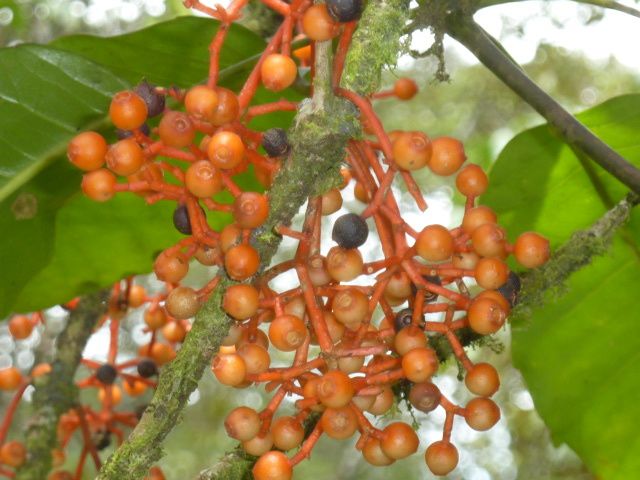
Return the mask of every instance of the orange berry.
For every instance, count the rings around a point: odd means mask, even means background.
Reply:
[[[497,221],[497,217],[493,210],[488,207],[481,205],[470,209],[465,212],[462,223],[462,227],[465,232],[470,235],[473,233],[475,229],[484,224],[489,223],[495,224]]]
[[[477,263],[474,271],[474,275],[477,283],[484,289],[494,290],[499,288],[507,282],[509,275],[509,268],[505,262],[498,258],[481,258]]]
[[[215,89],[209,87],[204,85],[198,85],[193,87],[186,93],[184,101],[186,110],[190,115],[207,120],[214,116],[218,106],[218,95]]]
[[[144,314],[144,320],[147,325],[151,330],[155,330],[162,327],[166,324],[167,320],[166,315],[164,309],[156,306],[147,309]]]
[[[242,442],[242,447],[247,454],[255,456],[260,456],[270,451],[273,447],[273,440],[271,432],[267,432],[267,434],[263,436],[257,436],[247,441]]]
[[[297,49],[293,51],[293,55],[302,62],[309,62],[311,59],[311,45],[308,45]]]
[[[332,304],[333,313],[338,321],[345,325],[349,330],[356,330],[365,319],[369,313],[368,306],[368,299],[366,295],[360,291],[354,288],[349,288],[340,291],[334,296]]]
[[[16,315],[11,318],[8,325],[10,334],[12,335],[14,339],[19,340],[25,339],[29,337],[33,331],[34,325],[30,318],[26,316],[22,315]]]
[[[301,423],[295,417],[285,416],[277,419],[272,423],[271,431],[275,447],[281,450],[290,450],[299,446],[304,439],[304,429]]]
[[[98,169],[103,166],[108,147],[106,141],[102,135],[92,131],[88,131],[76,135],[69,143],[67,149],[67,155],[70,162],[78,168],[85,171],[90,171]]]
[[[240,441],[246,441],[255,437],[261,428],[262,422],[257,412],[251,408],[242,406],[234,409],[228,414],[225,420],[224,425],[227,433],[230,437]]]
[[[31,374],[32,378],[37,378],[45,375],[51,372],[52,368],[50,364],[46,363],[40,363],[36,365],[32,368]]]
[[[196,132],[192,123],[187,114],[175,111],[169,111],[164,114],[158,126],[158,134],[162,142],[167,146],[179,148],[191,145],[194,141]]]
[[[246,367],[243,359],[238,354],[234,353],[232,354],[219,354],[214,357],[212,364],[212,370],[218,381],[224,385],[231,386],[236,386],[241,384],[244,382],[246,374]]]
[[[25,462],[27,453],[25,446],[21,442],[15,441],[10,441],[3,444],[0,448],[0,462],[15,468],[19,467]]]
[[[343,282],[350,281],[362,274],[364,265],[363,257],[358,249],[347,249],[337,246],[330,249],[327,255],[326,262],[326,270],[330,277],[339,282]]]
[[[19,386],[21,382],[23,377],[19,370],[15,367],[7,367],[9,368],[0,369],[0,390],[7,390],[5,391],[15,390]]]
[[[255,480],[290,480],[293,474],[291,465],[288,458],[282,452],[276,451],[270,451],[261,456],[257,461],[253,467],[252,472]]]
[[[183,342],[185,337],[187,336],[187,331],[184,327],[179,321],[167,323],[162,329],[162,335],[168,342],[175,343]]]
[[[271,342],[277,350],[286,351],[293,351],[303,344],[308,335],[307,329],[303,321],[297,316],[284,314],[277,317],[270,323],[268,335]]]
[[[514,255],[517,261],[522,265],[528,268],[535,268],[544,264],[550,258],[550,252],[549,241],[540,235],[534,232],[525,232],[518,237],[514,245]]]
[[[386,387],[380,394],[376,396],[374,402],[366,411],[374,415],[382,415],[387,412],[388,412],[394,403],[395,399],[393,392],[390,387]]]
[[[495,425],[501,417],[500,410],[496,404],[492,400],[482,397],[471,399],[471,401],[466,405],[464,415],[468,425],[473,429],[479,431],[486,431]]]
[[[443,476],[448,474],[456,468],[459,458],[457,448],[447,441],[442,440],[432,443],[425,452],[425,461],[429,469],[434,475]]]
[[[123,380],[123,386],[124,390],[129,396],[134,397],[142,395],[147,389],[147,385],[143,382],[138,380]]]
[[[456,186],[462,194],[468,197],[477,197],[483,194],[487,189],[489,181],[487,175],[481,167],[475,164],[470,164],[461,169],[456,178]]]
[[[415,348],[406,353],[402,358],[402,368],[408,380],[415,383],[419,383],[427,381],[437,372],[439,365],[439,361],[434,349],[422,347],[420,348]]]
[[[261,76],[262,82],[267,89],[273,91],[280,91],[292,85],[297,76],[297,67],[294,61],[288,56],[275,53],[266,56],[261,65]]]
[[[423,412],[428,413],[438,407],[441,398],[441,394],[437,386],[430,382],[425,382],[423,383],[417,383],[412,386],[409,395],[409,401],[415,408]]]
[[[189,267],[188,260],[185,255],[180,252],[169,254],[163,251],[156,259],[154,263],[154,271],[159,280],[174,284],[177,283],[185,277],[188,272]]]
[[[242,230],[238,225],[234,224],[228,224],[221,230],[219,242],[222,252],[225,253],[233,246],[239,244],[242,239]]]
[[[269,368],[271,361],[267,348],[257,343],[244,343],[237,348],[237,352],[242,358],[244,360],[247,374],[258,374],[264,372]]]
[[[380,441],[376,438],[371,436],[366,441],[362,450],[362,454],[367,462],[375,466],[386,466],[391,464],[395,462],[395,460],[387,456],[382,450]]]
[[[223,308],[227,314],[238,320],[245,320],[255,315],[257,312],[259,304],[259,294],[257,289],[250,285],[239,284],[228,287],[223,298]]]
[[[250,244],[240,244],[229,249],[224,256],[225,268],[228,274],[232,279],[240,281],[248,278],[256,274],[260,265],[260,257],[257,251]]]
[[[419,234],[415,244],[416,252],[424,259],[429,262],[439,262],[451,258],[454,248],[454,242],[449,230],[441,225],[436,224],[425,227]]]
[[[242,228],[256,228],[262,225],[267,219],[269,212],[269,205],[267,197],[262,194],[254,192],[242,192],[236,199],[234,205],[234,217],[238,226]]]
[[[351,400],[354,394],[354,388],[350,377],[345,373],[339,370],[332,370],[322,376],[316,387],[316,394],[318,399],[326,406],[330,408],[339,408],[347,406]]]
[[[419,445],[419,440],[417,434],[410,426],[403,422],[393,422],[383,429],[383,436],[381,440],[381,448],[385,455],[395,460],[404,458],[416,452]]]
[[[399,78],[394,84],[394,93],[396,97],[402,100],[408,100],[414,97],[418,91],[418,87],[415,81],[409,78]]]
[[[239,165],[243,160],[245,151],[245,147],[240,136],[232,132],[226,131],[221,131],[212,136],[207,146],[207,154],[212,164],[216,167],[222,169],[232,169]]]
[[[103,168],[101,168],[87,173],[82,177],[81,187],[85,195],[94,201],[103,202],[112,198],[115,193],[116,179],[115,175],[108,170]]]
[[[140,285],[131,285],[129,290],[128,301],[128,305],[133,308],[136,308],[144,304],[146,297],[146,291],[144,287]]]
[[[120,403],[122,399],[122,390],[116,385],[108,385],[110,386],[100,387],[98,391],[98,398],[100,402],[106,402],[107,397],[108,393],[106,392],[110,392],[112,405],[116,405]]]
[[[239,114],[239,105],[237,96],[230,90],[221,87],[217,87],[216,92],[218,96],[218,104],[214,114],[208,120],[215,126],[220,126],[236,120]]]
[[[200,307],[200,303],[197,292],[192,288],[184,286],[179,286],[170,292],[165,301],[165,308],[171,316],[177,319],[187,319],[195,316]]]
[[[341,208],[343,203],[343,199],[339,189],[334,188],[322,195],[322,215],[329,215],[336,212]]]
[[[212,164],[207,160],[199,160],[190,165],[185,174],[185,185],[189,192],[200,198],[207,198],[212,196],[220,190],[222,186],[222,178],[220,174]]]
[[[465,384],[471,393],[485,397],[491,396],[499,389],[500,381],[497,371],[493,366],[487,363],[476,363],[467,373],[465,377]]]
[[[138,95],[131,91],[123,91],[116,94],[112,100],[109,109],[109,115],[112,122],[117,128],[124,130],[133,130],[141,127],[146,120],[148,112],[146,102]]]
[[[325,4],[316,4],[308,8],[305,12],[302,19],[302,29],[305,34],[310,39],[314,41],[325,41],[336,37],[339,33],[339,25],[329,14]]]
[[[413,132],[401,132],[393,143],[393,153],[394,159],[398,167],[407,170],[417,170],[427,165],[432,157],[432,142],[425,133],[415,131]]]
[[[109,169],[118,175],[123,176],[127,176],[135,173],[141,168],[145,161],[143,150],[133,138],[127,138],[112,145],[109,149],[105,157],[106,163]]]
[[[466,156],[463,145],[459,140],[449,137],[442,137],[435,139],[432,143],[432,154],[428,165],[432,172],[438,175],[445,176],[449,176],[456,172],[466,160]]]
[[[473,300],[468,311],[468,319],[470,327],[476,332],[482,335],[488,335],[497,332],[504,324],[507,315],[505,311],[501,308],[499,303],[488,298],[481,298]]]
[[[394,341],[394,348],[399,355],[404,356],[413,349],[426,347],[428,342],[424,331],[416,325],[410,325],[401,329],[396,335]]]
[[[358,424],[357,416],[349,406],[346,406],[338,408],[327,408],[322,415],[320,422],[324,432],[331,438],[339,440],[345,439],[351,437],[355,432],[357,430]]]
[[[506,232],[502,228],[495,224],[491,223],[486,223],[479,226],[471,233],[471,238],[473,249],[478,255],[485,257],[492,257],[496,256],[500,257],[504,256],[506,249]]]

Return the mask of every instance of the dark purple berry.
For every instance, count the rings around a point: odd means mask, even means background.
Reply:
[[[290,148],[285,130],[278,128],[271,128],[263,133],[262,142],[262,146],[269,157],[280,157],[285,155],[289,152]]]
[[[364,219],[358,215],[353,213],[349,213],[338,218],[334,224],[332,232],[332,239],[341,247],[347,249],[356,248],[364,244],[367,239],[369,231],[366,223]]]
[[[413,310],[409,308],[406,308],[397,312],[394,321],[394,329],[397,333],[404,328],[412,324]]]
[[[135,93],[139,95],[143,99],[147,106],[148,114],[148,118],[154,117],[162,113],[165,108],[165,98],[163,94],[158,93],[153,85],[144,80],[135,88]]]
[[[329,14],[338,22],[344,23],[353,21],[359,19],[363,10],[363,0],[327,0],[326,4]]]
[[[507,280],[502,286],[498,288],[498,292],[502,294],[512,307],[515,306],[518,301],[518,296],[521,286],[521,282],[519,276],[514,272],[510,272]]]
[[[109,431],[105,430],[99,430],[94,433],[94,437],[93,439],[95,447],[98,451],[100,451],[108,447],[111,443],[111,435]]]
[[[109,385],[113,384],[117,376],[117,372],[116,368],[109,364],[104,364],[99,367],[96,371],[96,377],[101,383],[105,385]]]
[[[192,229],[187,208],[186,205],[178,205],[174,211],[173,216],[173,223],[175,228],[181,233],[187,235],[192,235]]]
[[[116,129],[116,137],[120,140],[122,140],[130,137],[133,136],[133,132],[128,130]],[[149,126],[145,122],[140,128],[140,130],[144,135],[149,136],[151,132]]]
[[[441,394],[437,386],[432,383],[428,382],[426,383],[418,383],[413,385],[409,393],[409,400],[412,406],[421,411],[427,413],[431,412],[439,405]]]
[[[142,359],[137,366],[137,371],[140,376],[144,378],[148,378],[153,376],[158,373],[157,365],[153,360],[149,359]]]

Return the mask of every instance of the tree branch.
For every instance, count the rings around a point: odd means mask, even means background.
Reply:
[[[34,380],[35,391],[33,397],[34,413],[26,425],[25,446],[28,452],[27,461],[16,471],[16,480],[41,480],[46,478],[52,466],[51,450],[56,443],[57,426],[60,416],[76,405],[78,400],[78,391],[74,381],[75,374],[87,341],[99,319],[105,312],[110,289],[106,289],[83,297],[77,306],[70,314],[67,326],[57,339],[58,346],[55,360],[51,364],[52,369],[50,373]]]
[[[532,81],[520,67],[511,61],[501,49],[498,42],[494,39],[468,16],[459,14],[447,15],[447,33],[464,45],[488,68],[508,86],[547,120],[552,127],[556,129],[567,143],[592,159],[635,193],[640,193],[640,170],[630,163],[596,136]]]
[[[542,266],[527,273],[522,280],[519,302],[512,311],[510,317],[511,322],[519,322],[531,316],[534,309],[542,305],[547,293],[560,290],[566,281],[572,274],[591,263],[594,257],[605,253],[614,235],[628,221],[632,208],[640,203],[640,197],[635,194],[631,193],[607,212],[588,229],[575,232],[561,247],[556,250],[550,260]]]

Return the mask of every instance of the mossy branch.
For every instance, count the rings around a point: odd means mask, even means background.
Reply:
[[[542,266],[527,273],[523,278],[518,303],[511,313],[510,318],[512,323],[520,323],[532,315],[533,310],[541,306],[549,293],[561,292],[567,280],[572,274],[591,263],[594,257],[605,254],[613,237],[619,230],[628,221],[632,208],[640,203],[640,197],[634,194],[630,194],[600,218],[588,229],[575,232],[561,247],[556,250],[550,260]]]
[[[268,265],[281,240],[274,230],[277,225],[288,224],[308,197],[323,193],[340,182],[339,169],[344,157],[344,149],[348,140],[359,133],[357,110],[348,102],[333,95],[330,82],[331,48],[330,42],[316,44],[316,74],[313,97],[302,103],[289,136],[292,149],[269,192],[270,214],[264,226],[253,234],[252,243],[260,254],[263,268]],[[162,456],[162,445],[167,435],[179,421],[180,415],[214,353],[227,333],[230,321],[221,308],[222,293],[231,282],[225,278],[219,285],[196,316],[191,330],[174,361],[163,368],[155,395],[138,424],[130,436],[106,462],[98,475],[97,480],[135,480],[143,477],[151,466]],[[389,47],[385,47],[383,58],[377,60],[377,49],[368,49],[368,56],[357,55],[347,59],[344,72],[359,72],[358,81],[346,79],[345,85],[361,94],[369,93],[369,88],[378,88],[381,66],[394,62],[403,25],[398,22],[389,22],[386,17],[398,18],[398,10],[404,10],[404,16],[409,4],[404,0],[384,0],[380,2],[371,1],[364,11],[361,28],[371,28],[371,35],[364,32],[355,37],[351,48],[362,51],[362,42],[385,32],[384,43],[393,42],[395,50],[393,59],[389,54]],[[368,17],[376,17],[372,22],[367,21]],[[378,67],[370,68],[371,61]],[[230,457],[226,456],[225,463],[229,463]]]
[[[16,480],[41,480],[46,478],[52,466],[51,452],[55,443],[59,417],[78,403],[78,390],[74,381],[75,374],[81,359],[83,350],[99,319],[106,311],[110,290],[102,290],[82,298],[77,306],[71,313],[66,327],[57,340],[56,358],[51,364],[51,372],[34,380],[33,408],[35,412],[26,424],[25,444],[28,454],[27,461],[16,472]]]

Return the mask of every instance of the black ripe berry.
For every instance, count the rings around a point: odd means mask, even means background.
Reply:
[[[349,213],[338,218],[333,226],[332,239],[341,247],[347,249],[356,248],[364,244],[367,239],[369,231],[365,220],[357,214]]]
[[[178,205],[174,211],[173,216],[173,223],[176,229],[181,233],[187,235],[192,235],[192,229],[187,208],[186,205]]]
[[[105,385],[109,385],[113,384],[117,376],[117,370],[111,364],[105,364],[101,366],[96,370],[96,377],[101,383]]]
[[[120,140],[121,140],[132,137],[133,136],[133,132],[129,130],[116,129],[116,137]],[[150,126],[149,128],[148,124],[144,123],[139,129],[144,135],[149,136],[151,133]]]
[[[343,23],[350,22],[359,19],[362,13],[363,7],[363,0],[327,0],[326,4],[329,14],[337,21]]]
[[[149,359],[143,359],[138,363],[137,367],[137,371],[140,376],[144,378],[148,378],[153,376],[157,374],[158,372],[156,364],[153,360]]]
[[[396,332],[398,332],[412,323],[413,310],[409,308],[405,308],[407,309],[400,310],[396,315],[394,319],[394,328]]]
[[[280,157],[286,155],[290,148],[288,141],[286,132],[280,128],[271,128],[263,133],[262,142],[262,146],[269,157]]]
[[[94,433],[94,442],[95,448],[99,451],[104,449],[108,447],[111,443],[111,435],[109,431],[105,430],[100,430]]]
[[[428,282],[436,285],[441,286],[441,280],[439,276],[423,275],[424,280]],[[424,292],[424,298],[425,304],[436,300],[438,295],[432,292],[425,289]],[[413,283],[411,286],[411,288],[414,296],[417,292],[417,289]]]
[[[521,286],[521,282],[519,276],[514,272],[510,272],[507,280],[502,286],[498,288],[498,292],[502,294],[512,307],[516,304],[518,300],[518,296]]]
[[[163,113],[165,106],[165,97],[157,92],[154,86],[145,80],[143,80],[135,89],[135,93],[139,95],[144,101],[147,107],[148,113],[148,117],[153,117]]]

